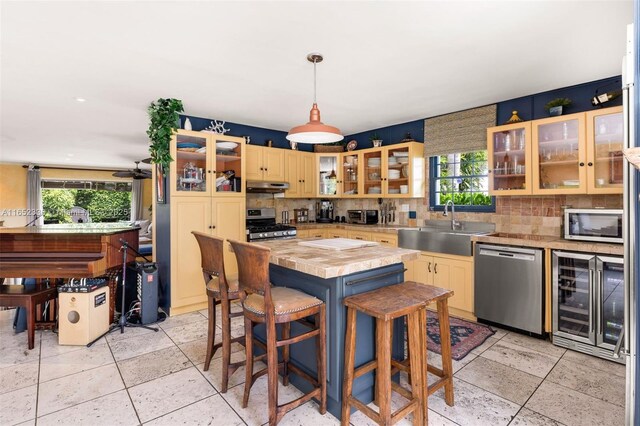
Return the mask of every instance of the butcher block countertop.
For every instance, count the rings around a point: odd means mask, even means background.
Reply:
[[[483,243],[542,248],[603,254],[618,255],[623,256],[623,244],[618,244],[602,243],[582,241],[573,241],[551,236],[530,235],[524,234],[496,233],[492,234],[472,236],[472,241]]]
[[[297,244],[301,241],[319,240],[316,238],[307,238],[303,239],[276,240],[257,243],[268,248],[272,249],[270,263],[293,270],[316,276],[324,279],[333,278],[350,274],[417,259],[420,252],[415,250],[390,247],[382,245],[378,245],[350,250],[331,250],[309,247]]]

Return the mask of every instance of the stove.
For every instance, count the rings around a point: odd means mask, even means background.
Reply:
[[[247,242],[253,242],[282,239],[291,239],[296,238],[296,228],[285,224],[277,224],[275,217],[275,208],[248,208],[246,214],[246,226]]]

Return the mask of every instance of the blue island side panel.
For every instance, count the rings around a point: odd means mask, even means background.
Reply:
[[[326,304],[327,352],[327,409],[337,418],[341,419],[342,388],[344,373],[344,356],[346,321],[346,310],[342,302],[345,297],[404,282],[404,265],[401,263],[329,279],[325,279],[271,264],[270,273],[271,282],[275,285],[298,289],[323,300]],[[375,359],[375,319],[359,312],[357,316],[356,347],[356,367]],[[316,378],[316,349],[315,338],[294,344],[290,348],[291,362],[312,376]],[[374,373],[370,372],[354,381],[353,394],[364,403],[373,401],[374,381]],[[392,356],[396,359],[402,359],[404,355],[404,319],[395,320],[392,348]],[[311,385],[294,374],[290,374],[290,382],[303,392],[311,391]],[[309,330],[294,321],[291,328],[292,337]],[[260,325],[255,328],[256,337],[264,341],[264,326]]]

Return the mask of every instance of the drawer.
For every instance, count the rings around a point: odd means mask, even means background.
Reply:
[[[387,246],[394,247],[398,247],[398,239],[397,235],[385,233],[371,233],[371,240],[382,244]]]
[[[348,234],[348,238],[354,239],[358,240],[371,241],[371,233],[367,232],[353,231],[349,231]]]
[[[328,229],[326,233],[326,238],[348,238],[348,233],[346,230],[342,229]]]

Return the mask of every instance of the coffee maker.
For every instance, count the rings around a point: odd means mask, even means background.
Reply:
[[[321,200],[316,203],[316,223],[329,223],[333,222],[334,212],[334,206],[332,201],[328,200]]]

